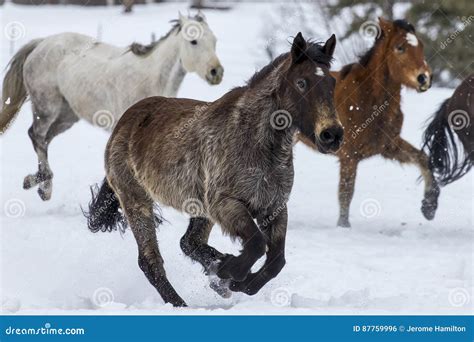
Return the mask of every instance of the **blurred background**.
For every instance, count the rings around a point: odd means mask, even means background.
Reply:
[[[445,87],[454,87],[466,76],[474,71],[473,59],[474,0],[452,0],[436,1],[414,0],[407,1],[399,0],[384,0],[368,1],[346,0],[280,1],[237,1],[201,0],[178,1],[160,0],[0,0],[0,4],[11,3],[27,7],[36,6],[67,6],[96,7],[100,6],[115,7],[125,15],[132,15],[137,7],[146,7],[152,4],[179,3],[190,9],[200,9],[208,11],[231,11],[240,3],[260,5],[264,3],[271,9],[261,16],[262,30],[255,38],[261,40],[268,59],[273,58],[287,48],[286,42],[289,34],[293,35],[296,28],[311,37],[324,37],[331,33],[335,32],[342,47],[337,50],[337,64],[350,63],[367,48],[371,45],[376,32],[366,22],[377,21],[378,15],[390,19],[406,19],[412,23],[425,44],[425,53],[435,75],[434,84]],[[229,22],[228,25],[238,25],[238,22]],[[268,60],[262,60],[262,65]],[[320,32],[323,28],[327,32]]]

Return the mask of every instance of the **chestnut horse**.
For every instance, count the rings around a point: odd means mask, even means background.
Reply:
[[[430,167],[441,185],[446,185],[457,180],[468,173],[474,163],[474,74],[471,74],[458,86],[451,97],[445,100],[433,117],[424,134],[424,142],[423,146],[429,155]]]
[[[413,26],[403,20],[389,21],[379,17],[380,32],[373,46],[358,62],[344,66],[340,71],[332,73],[337,79],[335,97],[336,109],[345,130],[344,144],[337,153],[340,163],[339,197],[340,209],[338,226],[350,227],[349,210],[354,191],[357,168],[359,163],[363,160],[376,155],[403,163],[415,164],[420,170],[425,183],[424,197],[421,209],[428,221],[434,218],[439,194],[439,189],[430,170],[427,155],[400,137],[403,120],[403,115],[400,106],[402,84],[421,92],[428,90],[431,85],[431,71],[424,57],[422,42],[417,37]],[[309,146],[314,147],[312,143],[303,137],[298,138]]]
[[[334,152],[339,148],[343,134],[342,126],[336,115],[333,103],[335,81],[328,71],[336,43],[334,35],[323,45],[306,42],[300,32],[294,40],[290,53],[283,54],[252,77],[246,86],[235,88],[216,101],[209,103],[195,100],[152,97],[142,100],[128,109],[118,122],[106,147],[106,178],[97,195],[93,194],[88,220],[89,229],[94,232],[112,230],[124,222],[119,208],[121,208],[138,244],[138,263],[148,279],[165,301],[177,306],[186,305],[167,279],[157,242],[155,228],[157,224],[153,210],[155,201],[192,215],[188,229],[180,243],[185,254],[202,264],[206,273],[216,275],[223,281],[220,289],[213,288],[222,295],[222,287],[252,295],[278,274],[285,264],[284,250],[287,225],[287,202],[293,183],[293,137],[297,129],[323,152]],[[225,233],[242,241],[243,249],[239,256],[223,254],[208,245],[207,240],[214,223],[219,224]],[[253,264],[266,253],[266,262],[257,273],[249,273]]]

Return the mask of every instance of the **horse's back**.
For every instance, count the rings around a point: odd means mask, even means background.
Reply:
[[[182,98],[171,98],[159,96],[152,96],[139,101],[126,110],[118,122],[114,130],[113,135],[125,135],[130,138],[134,135],[147,135],[152,136],[161,135],[165,136],[181,125],[179,124],[197,120],[195,116],[197,111],[207,106],[207,102],[192,99]]]
[[[207,103],[191,99],[171,98],[157,96],[144,99],[131,106],[122,116],[114,129],[107,145],[105,161],[108,175],[118,176],[123,168],[128,168],[147,190],[151,195],[157,193],[154,188],[160,188],[160,197],[153,198],[162,204],[178,208],[184,199],[178,194],[192,193],[194,197],[198,198],[201,187],[195,185],[200,184],[199,173],[199,167],[196,163],[197,158],[191,156],[200,156],[200,149],[199,144],[193,131],[206,114]],[[176,191],[175,185],[181,190]],[[176,184],[175,179],[181,180]],[[151,163],[154,167],[150,168]]]
[[[44,89],[49,87],[54,88],[58,88],[58,84],[62,72],[61,67],[66,60],[71,56],[76,57],[96,44],[94,38],[82,34],[74,33],[62,33],[50,36],[43,39],[27,58],[24,65],[24,76],[25,82],[32,89]]]

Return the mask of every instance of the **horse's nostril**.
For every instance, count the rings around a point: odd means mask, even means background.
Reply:
[[[214,68],[210,70],[211,77],[212,75],[213,77],[217,75],[217,70]]]
[[[323,143],[330,143],[334,141],[335,140],[335,136],[331,130],[332,129],[326,129],[328,130],[324,130],[320,135],[320,138]]]
[[[342,127],[340,126],[334,126],[329,128],[322,131],[319,137],[320,138],[320,142],[330,149],[338,149],[343,139],[343,134],[344,132]]]
[[[427,80],[427,76],[424,74],[420,74],[419,76],[418,74],[417,80],[421,85],[425,84]]]

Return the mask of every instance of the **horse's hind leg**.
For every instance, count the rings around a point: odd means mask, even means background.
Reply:
[[[339,198],[340,211],[337,225],[341,227],[345,227],[347,228],[351,226],[349,220],[350,205],[353,197],[354,192],[356,175],[357,171],[358,162],[357,160],[345,159],[343,156],[340,160],[340,169],[339,192],[338,194]]]
[[[387,158],[396,160],[402,163],[411,163],[417,165],[420,170],[425,183],[424,198],[422,202],[421,210],[426,219],[431,220],[434,218],[438,204],[438,199],[440,192],[440,190],[430,169],[428,156],[422,151],[418,150],[409,143],[400,137],[391,142],[393,143],[381,154]]]
[[[38,172],[34,174],[26,176],[23,185],[24,189],[28,189],[39,184],[38,193],[42,200],[50,200],[52,192],[52,182],[53,174],[50,168],[48,158],[48,149],[50,144],[54,137],[70,128],[74,123],[78,121],[78,117],[74,113],[65,100],[62,97],[58,106],[51,109],[47,112],[40,110],[43,106],[33,104],[33,123],[28,132],[33,144],[35,150],[38,156]]]
[[[118,197],[122,208],[137,242],[138,248],[138,262],[139,266],[149,281],[157,290],[165,302],[170,303],[174,306],[186,306],[185,302],[176,292],[167,279],[165,271],[162,257],[160,253],[157,241],[155,216],[153,212],[153,202],[148,196],[143,188],[132,178],[131,173],[126,170],[121,170],[119,177],[108,177],[109,183]]]
[[[52,179],[53,175],[48,162],[48,142],[46,138],[48,130],[56,118],[55,116],[51,116],[46,113],[41,111],[33,104],[33,125],[28,129],[28,134],[32,142],[35,151],[38,157],[38,170],[35,174],[31,174],[25,177],[23,185],[24,189],[29,189],[45,181],[48,181]],[[52,193],[38,193],[43,200],[49,200]]]

